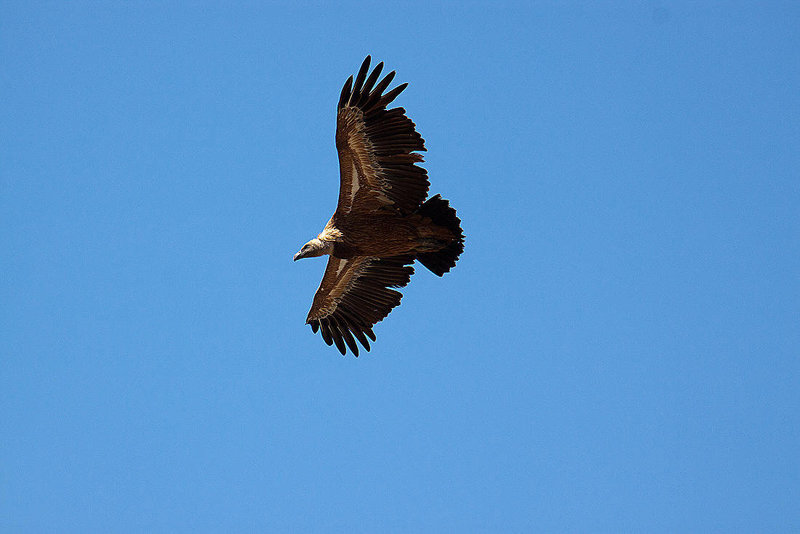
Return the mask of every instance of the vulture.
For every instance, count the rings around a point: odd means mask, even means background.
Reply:
[[[340,171],[340,189],[336,210],[320,234],[303,246],[293,259],[329,255],[328,263],[306,320],[314,332],[319,331],[328,347],[334,344],[344,356],[348,347],[357,358],[359,351],[357,341],[369,352],[369,340],[376,341],[373,326],[384,318],[400,303],[402,294],[393,289],[406,286],[414,272],[412,265],[415,260],[440,277],[454,266],[464,248],[464,235],[455,210],[439,194],[427,199],[429,184],[426,170],[416,164],[423,162],[424,141],[402,107],[386,108],[407,86],[406,82],[386,92],[395,75],[394,70],[378,81],[383,67],[382,61],[369,73],[371,57],[367,56],[354,80],[350,75],[342,89],[337,108],[336,139]]]

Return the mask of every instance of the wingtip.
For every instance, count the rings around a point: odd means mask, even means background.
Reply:
[[[343,108],[349,100],[351,96],[352,87],[353,83],[353,75],[349,76],[344,85],[341,92],[339,101],[338,108]]]
[[[359,70],[359,76],[363,73],[365,77],[367,70],[368,72],[369,68],[371,61],[371,55],[367,55],[362,64]]]

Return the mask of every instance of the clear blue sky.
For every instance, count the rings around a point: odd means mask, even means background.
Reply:
[[[316,531],[783,532],[800,530],[800,4],[794,3],[535,3],[308,4],[290,8],[281,4],[4,2],[0,6],[0,526],[3,532],[213,532]],[[369,355],[342,357],[303,324],[326,263],[322,258],[292,263],[292,254],[320,231],[335,207],[338,183],[333,114],[341,86],[368,53],[411,84],[399,99],[426,138],[432,193],[442,193],[458,209],[468,240],[458,267],[441,280],[419,267],[399,307],[376,330],[378,341]]]

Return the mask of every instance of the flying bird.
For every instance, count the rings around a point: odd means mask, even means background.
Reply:
[[[302,247],[293,260],[329,255],[327,266],[306,321],[315,333],[319,330],[326,344],[333,345],[344,355],[347,346],[357,358],[359,350],[356,340],[368,351],[376,338],[372,328],[400,303],[402,294],[392,288],[405,287],[414,271],[412,265],[415,260],[440,277],[454,266],[464,248],[464,236],[455,210],[439,194],[426,200],[429,188],[427,171],[416,164],[423,161],[424,141],[402,107],[385,109],[406,87],[407,83],[385,92],[395,75],[393,71],[378,81],[384,64],[380,62],[368,76],[371,58],[367,56],[354,80],[351,75],[343,87],[337,109],[336,142],[340,171],[340,188],[337,208],[321,233]]]

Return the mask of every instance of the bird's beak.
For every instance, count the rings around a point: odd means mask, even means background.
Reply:
[[[300,251],[293,256],[293,261],[298,261],[296,260],[301,259],[304,257]]]

